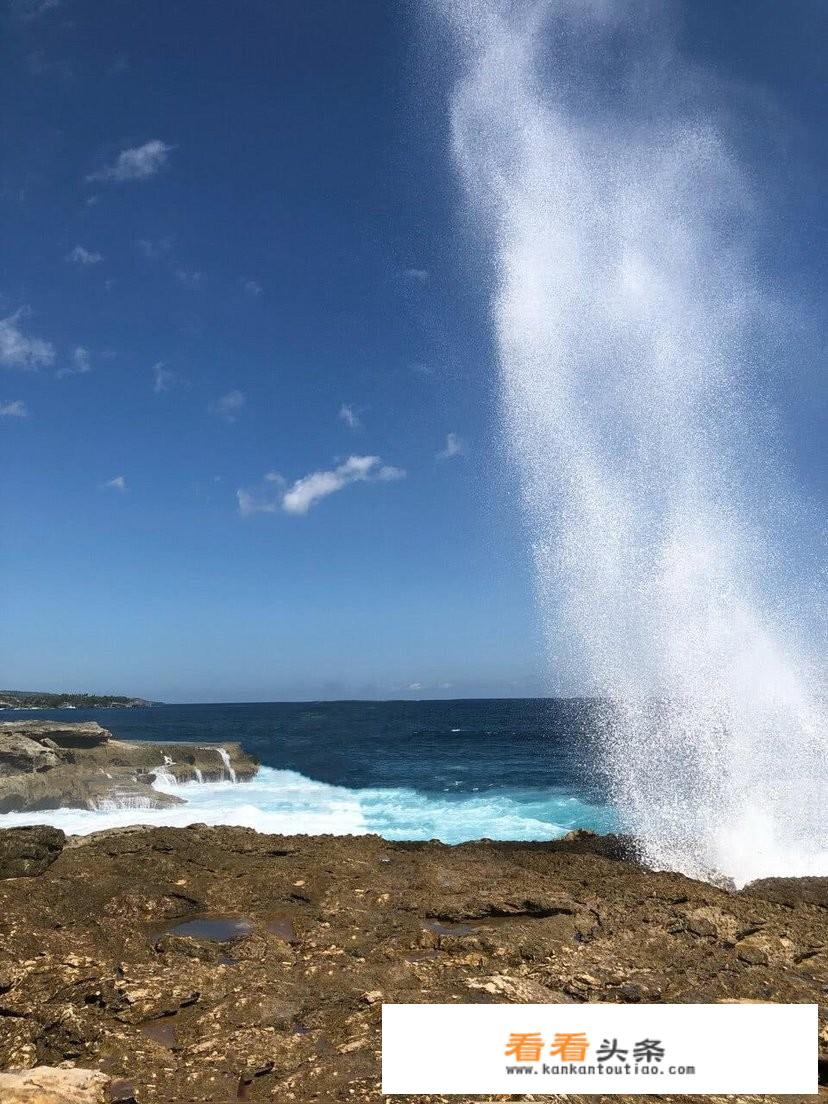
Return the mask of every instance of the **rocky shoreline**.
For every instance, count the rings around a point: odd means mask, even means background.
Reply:
[[[828,879],[772,879],[737,892],[638,867],[620,840],[583,834],[546,844],[480,842],[453,847],[432,843],[393,843],[374,837],[286,837],[195,825],[188,828],[131,828],[68,839],[51,827],[0,831],[0,1069],[27,1071],[0,1081],[0,1101],[83,1104],[103,1100],[141,1103],[379,1101],[380,1018],[382,1002],[684,1002],[771,1001],[821,1003],[821,1048],[828,1058]],[[50,1077],[76,1082],[59,1095]]]
[[[257,773],[259,763],[235,742],[214,745],[179,742],[164,743],[118,740],[98,723],[22,720],[0,723],[0,813],[25,812],[63,808],[98,810],[109,807],[162,808],[183,803],[182,797],[159,791],[151,785],[160,775],[178,782],[223,780],[248,781]]]

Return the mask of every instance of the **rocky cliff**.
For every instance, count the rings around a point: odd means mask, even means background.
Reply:
[[[98,723],[24,720],[0,723],[0,813],[33,811],[65,807],[97,810],[110,804],[148,808],[179,804],[183,799],[151,788],[160,771],[180,782],[199,778],[205,781],[221,780],[231,772],[238,781],[248,781],[256,772],[259,764],[235,742],[218,745],[183,743],[161,743],[117,740]]]
[[[825,997],[828,980],[828,879],[770,880],[737,892],[637,867],[620,841],[584,837],[544,844],[478,842],[451,848],[435,843],[391,843],[378,838],[278,837],[243,829],[196,826],[186,829],[127,829],[65,840],[51,828],[0,831],[0,1068],[30,1069],[35,1080],[62,1064],[107,1075],[107,1100],[144,1104],[379,1101],[380,1013],[383,1002],[655,1002],[784,1001],[822,1004],[822,1047],[828,1057]],[[97,1080],[87,1094],[66,1100],[96,1100]],[[464,1104],[467,1098],[407,1098]]]

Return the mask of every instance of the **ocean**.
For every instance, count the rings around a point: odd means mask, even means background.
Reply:
[[[187,804],[164,810],[121,808],[90,811],[64,809],[0,816],[0,827],[29,823],[48,823],[75,834],[131,824],[232,824],[273,833],[379,834],[390,840],[438,839],[451,844],[479,838],[547,841],[577,827],[609,832],[618,825],[597,772],[591,743],[597,706],[586,699],[484,699],[440,701],[362,701],[155,706],[150,708],[20,712],[13,717],[98,721],[120,739],[208,742],[238,741],[263,764],[252,783],[155,784],[186,799]]]

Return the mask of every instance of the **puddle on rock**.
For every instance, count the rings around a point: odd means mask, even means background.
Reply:
[[[285,942],[291,944],[299,942],[299,939],[295,931],[292,920],[288,915],[280,915],[269,920],[266,925],[266,930],[270,933],[276,935]]]
[[[168,934],[193,938],[197,940],[207,940],[219,942],[225,942],[241,939],[249,935],[253,929],[253,925],[250,920],[240,917],[210,917],[204,916],[189,920],[166,930],[164,934]]]
[[[133,1083],[125,1079],[116,1079],[110,1084],[106,1098],[109,1104],[136,1104],[135,1089]]]
[[[147,1038],[171,1050],[177,1047],[176,1029],[171,1017],[164,1017],[159,1019],[148,1021],[140,1025],[140,1029]]]
[[[464,923],[450,923],[432,919],[425,921],[424,926],[425,930],[429,931],[439,936],[467,936],[473,934],[480,925],[472,922]]]
[[[437,949],[433,948],[427,948],[420,950],[407,952],[403,960],[413,964],[436,960],[440,957]]]

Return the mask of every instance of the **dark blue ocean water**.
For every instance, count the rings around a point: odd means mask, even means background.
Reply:
[[[159,706],[128,710],[27,711],[13,716],[98,721],[120,738],[203,743],[234,740],[258,757],[265,768],[253,784],[220,783],[177,787],[191,808],[160,817],[143,810],[103,810],[95,813],[57,812],[48,818],[75,831],[139,820],[185,822],[181,820],[248,824],[269,831],[377,831],[390,838],[444,838],[448,843],[478,837],[531,839],[550,838],[574,827],[610,828],[614,822],[595,767],[592,741],[596,704],[584,699],[488,699],[450,701],[334,702]]]

